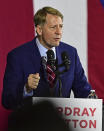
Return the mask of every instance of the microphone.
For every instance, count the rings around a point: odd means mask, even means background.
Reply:
[[[53,50],[49,50],[45,53],[47,53],[47,64],[50,65],[54,72],[56,69],[56,65],[55,67],[56,63],[55,56]]]
[[[62,97],[62,83],[60,75],[63,74],[63,73],[68,71],[69,69],[70,63],[71,63],[69,59],[68,55],[65,51],[63,52],[62,52],[61,56],[62,60],[62,64],[58,65],[58,60],[59,59],[55,60],[55,56],[53,50],[49,50],[45,53],[47,53],[47,65],[51,65],[50,66],[54,72],[56,76],[55,75],[55,80],[54,87],[58,86],[57,85],[57,80],[59,83],[59,96]],[[63,66],[66,68],[64,70],[60,71],[59,68],[62,67]]]
[[[71,63],[69,59],[69,57],[67,53],[68,52],[63,51],[65,52],[62,52],[61,57],[63,61],[63,65],[65,66],[65,72],[69,70],[70,64]]]
[[[45,56],[42,56],[41,60],[42,58],[42,64],[45,70],[46,68],[47,60]]]

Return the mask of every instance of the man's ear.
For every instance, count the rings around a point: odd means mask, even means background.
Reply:
[[[42,35],[42,28],[39,24],[38,26],[37,24],[36,31],[38,35]]]

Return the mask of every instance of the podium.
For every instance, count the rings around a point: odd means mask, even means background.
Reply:
[[[33,97],[32,102],[33,100],[33,104],[35,104],[35,103],[47,100],[54,104],[54,105],[56,109],[63,117],[63,118],[68,125],[69,123],[69,125],[72,129],[72,131],[102,131],[102,99],[89,99],[85,98],[87,99],[75,98],[55,98],[39,97]]]

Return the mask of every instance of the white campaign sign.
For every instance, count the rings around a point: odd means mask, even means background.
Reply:
[[[33,97],[33,103],[37,103],[37,102],[45,100],[49,100],[51,102],[55,105],[57,110],[62,114],[63,114],[65,120],[69,125],[70,126],[73,128],[73,131],[102,131],[102,99],[83,99],[77,98],[79,99],[73,98],[55,98],[39,97]]]

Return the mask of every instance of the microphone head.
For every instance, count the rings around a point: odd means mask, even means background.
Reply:
[[[63,53],[62,51],[61,57],[63,61],[63,63],[66,69],[66,71],[68,71],[70,66],[70,62],[69,57],[66,51],[64,51]]]
[[[55,63],[56,64],[55,56],[53,50],[49,50],[45,53],[47,53],[47,64],[49,64],[54,71],[56,69],[55,65],[56,67]]]
[[[42,56],[41,61],[42,59],[42,64],[45,70],[46,68],[47,61],[46,57]]]
[[[66,51],[62,52],[61,56],[63,61],[67,59],[69,59],[69,57]]]
[[[47,53],[47,60],[53,60],[55,57],[53,50],[49,50],[45,53]]]

